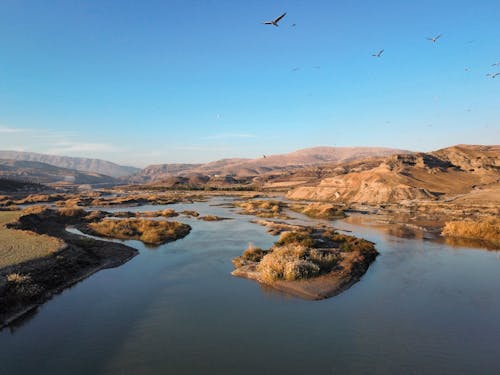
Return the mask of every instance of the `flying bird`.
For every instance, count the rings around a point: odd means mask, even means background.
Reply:
[[[431,37],[427,38],[427,40],[432,41],[434,43],[443,36],[441,35],[443,34],[440,34],[435,37]]]
[[[495,77],[500,75],[500,72],[496,72],[498,73],[489,73],[485,75],[488,76],[492,78],[496,78]]]
[[[500,66],[500,62],[496,62],[498,63],[495,63],[491,65],[492,67],[499,66]]]
[[[384,51],[384,49],[381,50],[377,53],[372,54],[373,57],[380,58]]]
[[[274,25],[276,27],[280,26],[278,24],[278,23],[281,19],[285,17],[287,13],[286,12],[284,13],[275,19],[271,21],[262,22],[264,23],[262,24],[269,25]]]
[[[296,23],[294,23],[289,26],[291,27],[296,27]]]
[[[292,69],[292,72],[295,72],[300,70],[300,68],[298,67],[296,67]]]

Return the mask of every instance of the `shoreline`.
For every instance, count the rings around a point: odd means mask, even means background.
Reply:
[[[64,247],[48,256],[13,265],[0,269],[0,277],[3,278],[10,274],[17,273],[23,275],[29,275],[29,283],[0,282],[0,331],[28,313],[33,311],[56,295],[103,269],[119,267],[138,255],[139,251],[131,247],[119,243],[97,240],[74,234],[66,231],[67,223],[63,223],[54,218],[45,219],[39,223],[34,220],[27,220],[25,215],[16,224],[19,229],[28,230],[40,234],[47,234],[62,240],[66,243]]]

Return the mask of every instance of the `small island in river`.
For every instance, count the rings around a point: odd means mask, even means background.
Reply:
[[[232,260],[235,268],[231,275],[255,280],[262,284],[292,295],[309,300],[320,300],[334,296],[349,288],[361,278],[379,253],[371,242],[352,236],[337,233],[332,228],[318,228],[289,225],[282,223],[264,222],[260,224],[268,226],[272,232],[281,231],[280,237],[270,249],[266,250],[251,246],[240,256]]]

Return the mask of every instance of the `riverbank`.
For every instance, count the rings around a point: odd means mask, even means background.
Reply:
[[[0,330],[28,312],[33,310],[56,294],[97,272],[103,269],[117,267],[125,263],[138,254],[137,250],[119,243],[101,241],[69,233],[65,229],[67,225],[77,225],[82,222],[82,218],[79,214],[71,215],[67,213],[65,215],[53,210],[46,210],[43,215],[35,213],[28,213],[21,216],[9,227],[52,237],[64,242],[65,245],[58,250],[44,256],[14,264],[0,269]]]

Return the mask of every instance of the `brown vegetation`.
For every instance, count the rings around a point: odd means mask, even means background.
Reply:
[[[283,213],[283,209],[287,207],[286,203],[280,201],[274,200],[249,200],[236,202],[233,204],[238,207],[243,209],[242,214],[249,215],[260,216],[258,217],[268,218],[291,219],[289,216]]]
[[[53,254],[64,246],[64,242],[58,239],[44,235],[40,235],[32,232],[15,230],[6,228],[6,224],[16,221],[21,215],[21,211],[12,211],[10,212],[0,212],[0,269],[9,266],[26,261],[43,257]]]
[[[254,279],[262,283],[302,297],[314,299],[326,298],[339,293],[347,288],[359,279],[366,271],[370,263],[375,259],[378,254],[371,242],[351,236],[341,235],[330,229],[304,227],[300,230],[282,233],[279,239],[269,250],[265,250],[251,246],[240,256],[232,260],[235,268],[232,275]]]
[[[442,233],[443,236],[471,239],[479,240],[491,243],[493,245],[497,248],[500,248],[500,219],[497,217],[489,217],[478,221],[451,221],[446,223]]]
[[[207,216],[202,216],[198,217],[198,220],[209,221],[215,221],[232,220],[229,218],[221,217],[214,215],[205,215]]]
[[[293,204],[289,205],[290,209],[292,210],[313,218],[320,219],[333,220],[345,217],[345,214],[342,208],[337,205],[326,203],[311,203],[309,204]]]
[[[190,232],[191,226],[177,222],[160,221],[140,219],[126,219],[116,220],[106,219],[98,222],[87,224],[92,233],[101,236],[126,240],[133,239],[139,240],[146,244],[154,245],[158,245],[185,237]]]

